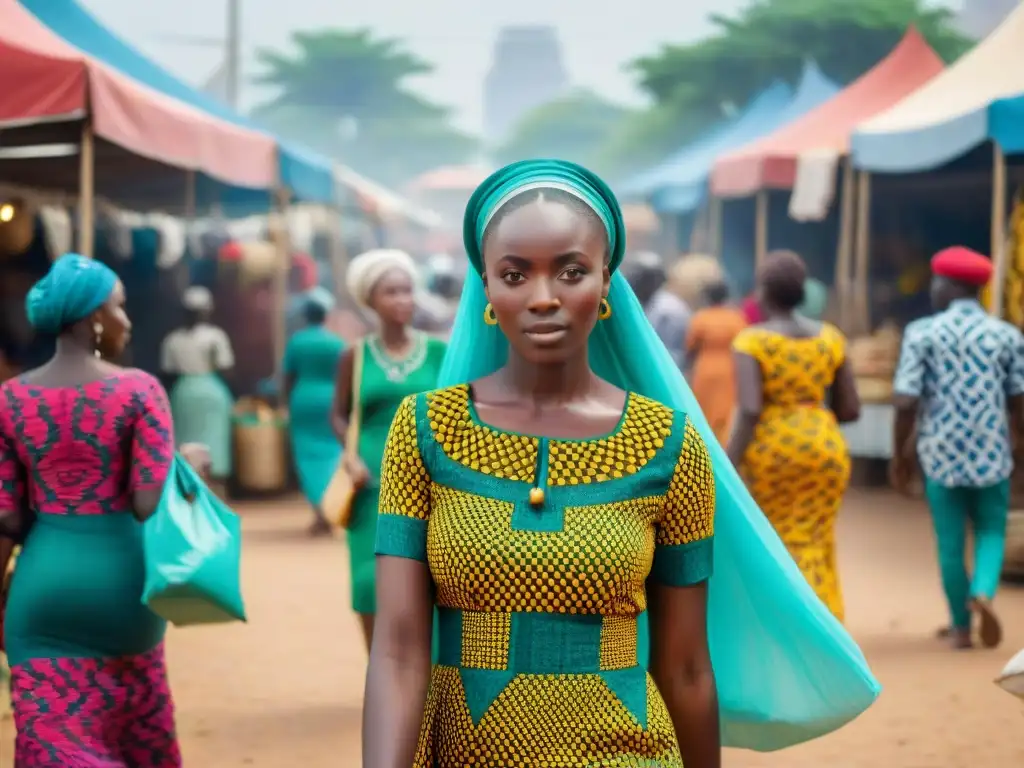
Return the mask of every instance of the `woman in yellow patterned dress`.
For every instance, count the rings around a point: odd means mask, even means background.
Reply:
[[[525,161],[496,172],[475,192],[466,212],[464,238],[476,274],[467,281],[441,379],[452,385],[404,399],[392,424],[382,465],[377,541],[377,623],[370,656],[364,716],[363,765],[369,768],[537,768],[639,766],[721,768],[721,737],[736,744],[770,750],[832,729],[870,704],[878,690],[850,641],[794,571],[792,581],[778,564],[788,562],[782,545],[752,527],[740,546],[777,590],[770,602],[735,594],[759,579],[735,572],[727,555],[719,595],[735,607],[709,617],[708,588],[716,530],[716,477],[705,439],[707,424],[659,401],[689,391],[617,268],[625,239],[619,204],[603,182],[585,169],[559,161]],[[794,653],[814,656],[816,680],[803,676],[763,621],[724,626],[755,604],[771,622],[785,604],[786,635]],[[720,699],[708,643],[709,632],[717,636],[727,684]],[[719,506],[736,515],[732,468],[727,465]],[[439,623],[439,662],[430,668],[433,606]],[[764,697],[749,692],[760,685],[754,666],[770,681]],[[777,729],[793,702],[804,715]],[[815,698],[822,684],[829,690],[829,703]],[[773,656],[771,669],[753,659]],[[798,639],[822,631],[808,646]],[[837,640],[823,656],[816,648]],[[747,629],[759,636],[752,650]]]
[[[858,420],[860,406],[854,380],[845,358],[846,340],[838,328],[802,317],[796,311],[804,299],[806,268],[800,257],[789,251],[770,253],[758,275],[759,301],[766,320],[741,332],[735,340],[739,411],[727,452],[748,481],[749,490],[817,594],[839,620],[843,620],[844,610],[836,562],[835,523],[850,476],[850,460],[839,424]]]

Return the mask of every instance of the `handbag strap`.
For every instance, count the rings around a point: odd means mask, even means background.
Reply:
[[[358,443],[361,426],[361,409],[363,366],[365,355],[365,340],[361,338],[354,353],[352,381],[352,404],[349,417],[349,421],[345,445],[347,449],[358,450]]]

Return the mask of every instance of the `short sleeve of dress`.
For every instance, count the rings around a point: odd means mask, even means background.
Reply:
[[[743,329],[735,338],[732,345],[734,351],[752,356],[758,358],[760,347],[760,335],[755,329]]]
[[[687,420],[683,443],[665,499],[661,517],[656,530],[654,562],[651,575],[653,581],[669,586],[682,587],[697,584],[709,578],[713,570],[713,547],[715,500],[714,475],[709,452],[703,439],[691,422]]]
[[[416,409],[417,397],[413,395],[405,398],[400,405],[391,426],[385,447],[380,474],[379,513],[377,524],[376,554],[414,559],[426,562],[426,532],[431,508],[430,477],[419,447]]]
[[[0,416],[0,514],[7,512],[21,513],[24,504],[26,491],[24,470],[17,454],[12,436],[8,434],[2,418]],[[0,392],[0,403],[6,408],[7,392]]]
[[[826,324],[825,331],[832,357],[835,369],[837,370],[845,363],[847,354],[847,341],[845,335],[836,327],[832,325]]]
[[[175,447],[172,418],[167,394],[161,384],[149,374],[138,372],[133,397],[135,402],[133,430],[131,448],[131,490],[142,490],[162,487],[167,477],[173,460]]]
[[[214,364],[218,370],[229,370],[235,366],[235,359],[232,346],[229,338],[226,332],[219,328],[215,328],[211,337],[213,358]]]

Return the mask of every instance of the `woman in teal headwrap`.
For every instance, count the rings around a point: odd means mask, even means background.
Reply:
[[[315,516],[312,533],[318,534],[331,532],[318,506],[341,457],[341,446],[333,430],[330,416],[335,387],[335,379],[339,361],[345,346],[341,338],[326,327],[327,318],[334,305],[334,298],[328,290],[317,287],[303,294],[303,311],[306,327],[294,333],[286,346],[283,369],[285,375],[283,401],[288,403],[291,445],[301,490],[313,508]]]
[[[830,732],[862,713],[880,690],[856,644],[816,597],[746,491],[624,279],[617,272],[625,244],[619,204],[603,181],[579,166],[559,161],[526,161],[498,170],[478,188],[466,209],[464,239],[476,275],[467,280],[440,382],[443,389],[407,398],[395,417],[382,465],[377,545],[378,615],[368,674],[363,759],[368,768],[495,766],[657,765],[663,768],[719,768],[721,745],[774,750]],[[438,607],[439,661],[429,673],[432,603]]]

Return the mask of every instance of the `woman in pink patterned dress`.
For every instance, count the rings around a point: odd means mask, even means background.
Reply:
[[[104,362],[122,352],[130,332],[123,287],[109,267],[71,253],[59,259],[28,295],[25,309],[34,328],[57,336],[56,353],[46,364],[0,385],[0,534],[23,543],[9,591],[4,622],[6,650],[12,672],[12,697],[17,734],[15,764],[19,768],[178,768],[181,763],[163,654],[164,622],[141,603],[144,574],[141,522],[155,510],[172,460],[174,440],[166,394],[152,375]]]

